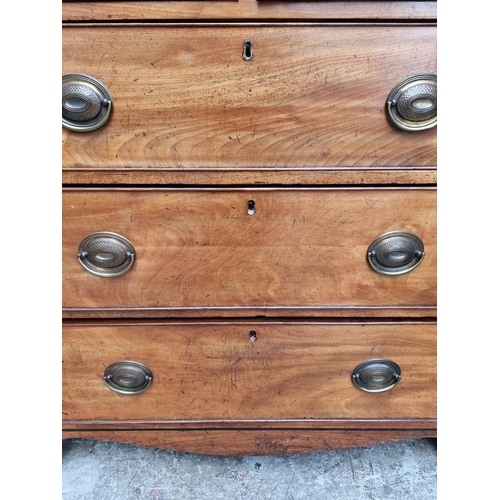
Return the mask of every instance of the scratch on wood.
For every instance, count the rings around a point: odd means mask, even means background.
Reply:
[[[231,374],[230,381],[231,387],[237,388],[236,384],[237,380],[237,369],[236,365],[243,359],[240,357],[239,358],[235,360],[231,367]]]
[[[374,201],[370,204],[367,199],[366,196],[364,199],[366,204],[368,208],[372,208],[375,204],[376,202]]]
[[[98,71],[97,71],[99,74],[100,70],[100,65],[102,60],[109,51],[110,50],[106,50],[99,60],[98,67]]]

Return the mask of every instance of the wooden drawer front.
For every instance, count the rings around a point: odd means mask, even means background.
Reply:
[[[94,420],[138,420],[147,421],[273,419],[405,419],[436,418],[436,324],[381,324],[245,323],[239,324],[223,323],[131,324],[123,326],[68,326],[63,329],[63,413],[65,421]],[[356,388],[351,381],[353,369],[360,363],[375,358],[389,359],[400,365],[402,377],[400,383],[386,392],[368,393]],[[152,385],[140,394],[120,394],[108,388],[103,381],[105,367],[122,360],[132,360],[145,364],[153,373]],[[249,331],[255,331],[256,341],[250,341]]]
[[[63,74],[84,73],[99,79],[110,91],[113,101],[113,112],[109,121],[100,129],[87,133],[63,130],[63,168],[91,167],[96,169],[213,168],[217,169],[348,167],[419,167],[436,165],[436,129],[417,132],[404,132],[391,127],[385,115],[385,104],[389,93],[402,79],[415,74],[436,72],[436,28],[432,26],[341,26],[337,25],[272,27],[252,26],[226,27],[104,26],[64,26],[63,31]],[[253,42],[253,60],[243,61],[243,44],[247,39]]]
[[[399,1],[393,0],[372,1],[340,0],[311,2],[297,1],[269,1],[249,0],[227,1],[170,0],[162,2],[141,0],[137,2],[124,0],[98,1],[83,0],[79,2],[64,0],[62,4],[62,14],[63,20],[81,21],[94,20],[108,21],[125,19],[135,21],[143,19],[163,21],[167,20],[214,20],[255,19],[308,20],[342,19],[351,20],[368,19],[372,20],[389,19],[435,20],[437,15],[436,1]]]
[[[63,195],[63,307],[69,309],[110,309],[130,311],[161,309],[163,314],[184,308],[203,314],[203,308],[261,308],[272,312],[274,307],[311,308],[381,306],[434,306],[436,302],[436,193],[434,189],[413,188],[303,189],[102,189],[65,189]],[[127,238],[134,245],[136,258],[130,270],[121,276],[111,278],[95,276],[84,269],[76,258],[80,242],[90,234],[107,230]],[[400,276],[385,276],[372,270],[367,261],[367,248],[378,236],[394,230],[410,231],[421,238],[425,247],[425,258],[414,270]],[[255,215],[247,214],[249,200],[254,202]]]

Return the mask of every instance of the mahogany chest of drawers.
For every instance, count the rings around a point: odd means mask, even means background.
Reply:
[[[437,99],[435,2],[315,2],[248,0],[210,2],[209,1],[63,2],[63,205],[62,299],[63,316],[63,438],[82,437],[211,454],[284,454],[352,447],[408,438],[436,436],[436,321],[437,317],[436,150]]]

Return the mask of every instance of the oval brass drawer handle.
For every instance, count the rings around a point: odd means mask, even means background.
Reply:
[[[387,391],[391,389],[399,383],[402,377],[400,368],[398,364],[388,359],[377,358],[365,361],[356,366],[352,373],[352,381],[357,388],[366,392],[370,392],[374,393]]]
[[[114,277],[122,275],[130,269],[134,262],[135,256],[135,250],[132,244],[124,237],[118,234],[110,232],[97,232],[91,234],[82,240],[79,246],[77,257],[82,266],[89,272],[95,275],[103,277]]]
[[[369,245],[367,253],[367,259],[372,269],[381,274],[388,275],[399,275],[409,272],[417,267],[422,261],[425,255],[423,242],[418,236],[410,232],[404,231],[392,231],[379,236]]]
[[[112,106],[112,98],[107,88],[97,79],[91,76],[77,73],[64,75],[62,78],[62,126],[67,129],[79,132],[87,132],[95,130],[103,126],[108,120],[111,114]]]
[[[413,132],[430,129],[437,125],[437,76],[432,74],[420,74],[408,77],[397,84],[392,90],[387,98],[386,109],[388,120],[396,127],[402,130]]]
[[[145,365],[135,361],[123,360],[112,364],[107,367],[104,373],[104,381],[107,386],[114,391],[123,394],[138,394],[148,389],[152,382],[153,376],[151,370]]]

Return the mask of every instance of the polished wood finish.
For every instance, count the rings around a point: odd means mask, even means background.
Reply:
[[[416,430],[391,430],[365,431],[361,429],[349,430],[272,430],[244,430],[218,430],[164,431],[71,431],[63,432],[63,439],[76,438],[83,438],[126,443],[142,446],[171,450],[182,450],[188,452],[212,455],[250,455],[254,456],[265,455],[283,455],[316,452],[375,445],[380,443],[428,437],[437,438],[436,429]]]
[[[435,20],[437,16],[437,1],[326,1],[308,2],[292,0],[274,1],[243,0],[233,1],[187,1],[144,1],[72,2],[62,1],[62,21],[85,21],[92,20],[99,21],[126,20],[147,22],[153,20],[196,20],[200,21],[241,19],[264,20],[314,19],[319,20],[331,19],[354,20],[362,19],[371,20]]]
[[[64,420],[144,421],[229,420],[227,426],[231,428],[233,420],[281,420],[285,428],[287,419],[351,419],[351,426],[354,419],[436,419],[436,323],[315,323],[311,322],[205,323],[191,323],[67,326],[63,330],[63,406]],[[380,393],[367,393],[356,388],[352,382],[352,371],[360,363],[373,358],[385,358],[395,361],[402,369],[402,381],[391,390]],[[133,360],[145,364],[153,372],[153,383],[145,392],[135,395],[118,394],[107,387],[103,381],[104,368],[120,360]],[[255,332],[255,340],[251,341],[250,332]]]
[[[246,315],[265,310],[267,316],[276,315],[275,309],[298,308],[302,313],[328,309],[332,315],[337,307],[349,308],[353,316],[356,307],[371,307],[372,315],[377,316],[376,308],[436,307],[436,191],[432,188],[350,188],[170,189],[166,188],[68,189],[63,192],[63,307],[75,317],[79,310],[98,309],[112,310],[116,317],[142,308],[144,315],[159,308],[164,315],[186,308],[197,315],[210,314],[210,308],[246,309]],[[84,270],[76,257],[80,243],[87,235],[100,231],[109,231],[120,234],[132,242],[136,251],[136,262],[125,275],[112,278],[97,277]],[[418,235],[424,243],[426,255],[422,263],[411,272],[398,276],[384,276],[372,270],[366,259],[367,247],[380,235],[393,230],[406,230]],[[249,199],[255,202],[255,215],[248,215],[247,209]]]
[[[415,73],[437,73],[436,1],[271,1],[264,0],[106,1],[62,1],[62,73],[87,73],[101,80],[110,90],[114,105],[109,123],[92,133],[62,133],[63,232],[62,273],[63,331],[63,439],[86,438],[209,454],[270,455],[323,451],[437,435],[436,404],[436,196],[437,166],[436,129],[409,134],[389,126],[383,109],[390,90],[402,79]],[[82,238],[96,231],[114,231],[132,240],[138,256],[131,270],[122,276],[108,279],[91,275],[80,266],[75,255]],[[402,276],[383,276],[372,271],[366,260],[367,247],[377,236],[391,230],[408,230],[423,238],[426,255],[420,267]],[[351,382],[351,372],[359,362],[385,356],[401,365],[403,378],[391,391],[375,394],[359,391]],[[135,396],[113,393],[102,380],[106,365],[127,358],[152,367],[154,382],[144,393]],[[243,41],[251,39],[255,47],[252,61],[242,61]],[[256,201],[256,214],[247,214],[247,200]]]
[[[62,315],[63,319],[95,319],[128,318],[134,319],[145,318],[221,318],[276,317],[301,318],[305,317],[326,318],[422,318],[435,318],[437,313],[436,305],[420,306],[407,306],[403,305],[394,307],[382,306],[337,306],[328,305],[319,307],[305,306],[292,306],[288,307],[280,306],[258,306],[196,307],[185,306],[181,307],[161,307],[147,308],[119,307],[63,308]]]
[[[436,128],[411,134],[391,127],[385,115],[385,104],[388,94],[399,81],[413,74],[436,72],[436,27],[412,25],[335,25],[277,26],[241,25],[229,27],[161,25],[126,26],[120,25],[80,26],[68,25],[63,28],[63,73],[85,73],[98,78],[108,87],[113,98],[113,114],[105,127],[90,133],[63,131],[63,164],[64,168],[127,169],[229,168],[234,169],[365,167],[432,167],[436,165]],[[242,60],[243,42],[250,38],[254,45],[254,58],[250,61]]]
[[[321,430],[375,430],[432,430],[436,429],[436,418],[399,419],[320,419],[290,419],[282,420],[260,419],[246,420],[242,419],[236,420],[227,419],[209,420],[179,420],[171,421],[163,420],[159,421],[151,420],[63,420],[63,430],[69,432],[83,430],[105,431],[114,430],[126,431],[135,430],[203,430],[208,431],[216,429],[221,430],[228,430],[269,429],[280,430],[286,425],[286,429]]]
[[[207,185],[271,185],[275,184],[290,185],[376,185],[384,184],[389,185],[432,185],[437,183],[437,169],[433,167],[420,167],[396,169],[380,169],[373,167],[368,167],[363,169],[354,167],[346,168],[322,168],[313,167],[305,169],[291,168],[277,168],[247,169],[221,168],[165,169],[161,168],[149,169],[116,169],[72,168],[64,169],[62,174],[63,184],[71,184],[98,185],[103,184],[142,185],[178,185],[195,184],[200,186]]]

